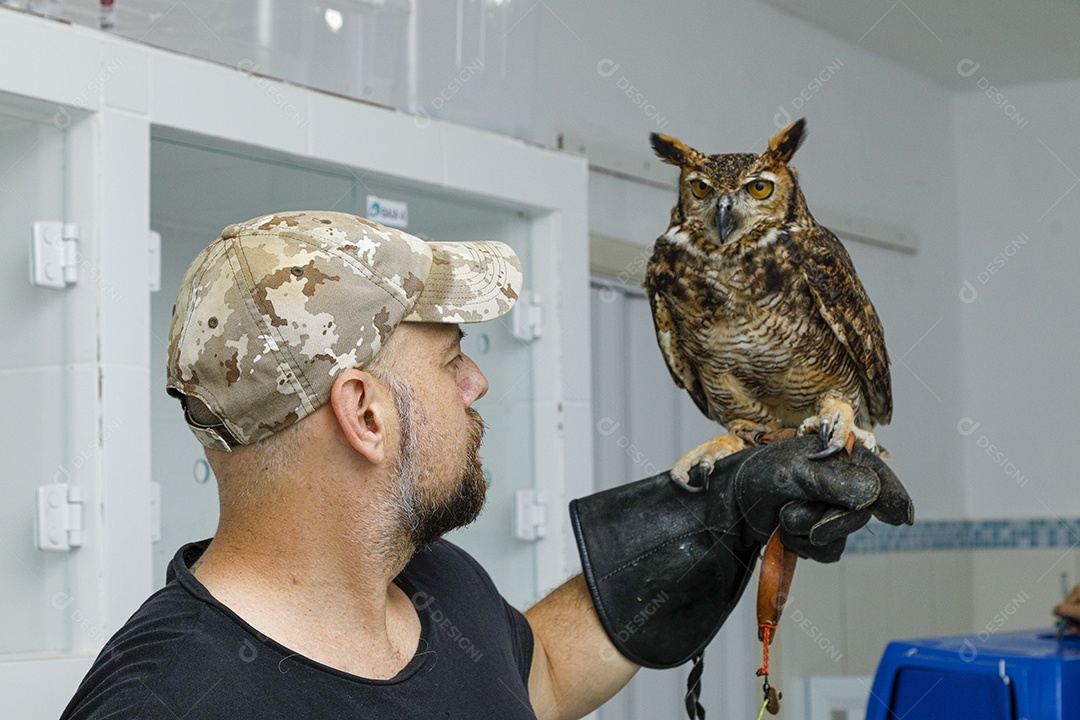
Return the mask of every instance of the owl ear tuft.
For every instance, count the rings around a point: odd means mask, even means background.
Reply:
[[[689,157],[694,151],[676,138],[656,133],[651,133],[650,138],[651,144],[657,156],[667,163],[678,166],[685,165]]]
[[[784,163],[788,163],[805,139],[807,135],[805,118],[801,118],[770,138],[767,154]]]

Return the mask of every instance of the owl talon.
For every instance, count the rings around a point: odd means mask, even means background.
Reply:
[[[824,446],[828,449],[829,448],[831,421],[827,418],[823,418],[820,423],[819,434],[820,437]]]
[[[852,424],[850,430],[845,433],[845,426],[844,417],[820,417],[808,419],[801,427],[805,432],[812,433],[815,426],[824,446],[823,450],[807,457],[813,460],[820,460],[836,454],[842,450],[846,450],[849,455],[857,443],[873,452],[880,453],[875,435]]]
[[[836,445],[831,442],[831,421],[827,418],[820,419],[819,433],[824,449],[807,457],[812,460],[824,459],[834,455],[842,449],[843,445]]]
[[[807,457],[812,460],[818,460],[830,457],[836,454],[842,450],[844,446],[834,446],[830,445],[821,451],[810,455]]]
[[[704,490],[705,480],[711,473],[716,462],[721,459],[746,448],[746,443],[740,438],[734,435],[728,434],[708,441],[688,452],[676,462],[670,473],[671,479],[683,489],[697,491]]]

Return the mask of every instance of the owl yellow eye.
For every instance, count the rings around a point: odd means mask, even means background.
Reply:
[[[702,180],[698,179],[695,179],[690,182],[692,193],[696,198],[701,199],[712,193],[712,188]]]
[[[759,200],[768,198],[772,194],[774,187],[774,183],[770,181],[762,179],[757,179],[747,184],[746,189],[752,197]]]

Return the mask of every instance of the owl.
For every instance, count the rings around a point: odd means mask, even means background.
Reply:
[[[806,119],[800,119],[771,138],[765,152],[707,155],[665,135],[651,134],[652,147],[662,160],[681,169],[678,198],[667,230],[656,240],[644,280],[659,345],[674,381],[688,392],[703,413],[729,431],[687,453],[675,466],[673,475],[685,482],[692,467],[701,464],[710,469],[715,460],[742,449],[768,431],[795,428],[801,433],[820,433],[825,447],[816,457],[824,457],[845,448],[850,434],[868,448],[878,450],[873,426],[890,422],[892,411],[891,378],[882,325],[846,250],[834,234],[814,221],[790,161],[806,136]]]

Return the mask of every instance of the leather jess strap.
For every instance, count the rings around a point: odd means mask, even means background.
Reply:
[[[779,537],[779,527],[770,536],[765,549],[760,572],[757,601],[758,638],[762,641],[766,640],[766,627],[775,630],[785,605],[798,558],[796,553],[785,548]],[[770,631],[769,643],[772,640]]]
[[[761,641],[766,643],[766,650],[772,639],[772,633],[778,623],[786,601],[798,558],[797,554],[784,548],[779,536],[779,528],[775,528],[766,546],[760,569],[757,603],[758,636]],[[755,438],[756,443],[762,445],[794,437],[796,433],[795,429],[786,428],[769,432]],[[767,665],[763,670],[767,673]]]

